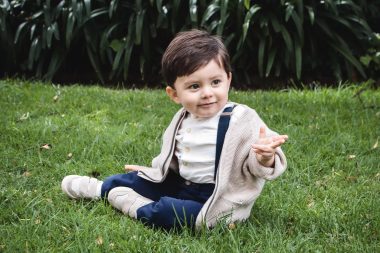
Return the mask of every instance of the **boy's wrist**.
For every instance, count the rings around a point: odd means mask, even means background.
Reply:
[[[258,161],[262,166],[267,167],[273,167],[274,165],[275,160],[274,155],[273,156],[269,158],[264,158],[262,155],[259,160],[258,158]]]

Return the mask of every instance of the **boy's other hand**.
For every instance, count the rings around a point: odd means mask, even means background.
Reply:
[[[274,163],[274,159],[275,149],[285,143],[289,136],[285,135],[281,135],[269,137],[266,136],[266,130],[265,126],[261,126],[263,127],[260,127],[259,138],[257,142],[258,143],[253,144],[252,147],[253,151],[256,153],[256,157],[259,162],[264,166],[269,167],[273,167]]]
[[[124,167],[125,171],[138,171],[140,166],[136,165],[130,165],[126,164]]]

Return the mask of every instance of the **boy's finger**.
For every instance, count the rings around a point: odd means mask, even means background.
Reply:
[[[262,151],[263,152],[271,152],[273,151],[273,147],[272,149],[271,145],[255,144],[253,144],[252,147],[255,151],[255,149],[258,150]]]
[[[287,140],[288,139],[288,135],[279,135],[272,137],[273,142],[274,141],[281,140]]]
[[[280,146],[284,143],[285,143],[285,140],[284,139],[280,139],[280,140],[275,141],[269,146],[274,149]]]
[[[261,126],[259,132],[259,138],[265,138],[266,136],[266,131],[265,126]]]

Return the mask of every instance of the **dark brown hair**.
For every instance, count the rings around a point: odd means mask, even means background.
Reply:
[[[212,35],[205,31],[197,30],[190,30],[192,31],[181,32],[176,35],[167,48],[164,54],[161,62],[162,74],[168,85],[174,88],[174,83],[178,76],[179,77],[189,75],[196,71],[200,68],[208,64],[211,60],[215,60],[219,66],[222,65],[222,66],[229,77],[231,71],[230,58],[226,48],[220,38],[220,37]]]

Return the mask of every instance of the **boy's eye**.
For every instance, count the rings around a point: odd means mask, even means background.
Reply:
[[[221,80],[217,79],[215,80],[213,80],[212,83],[213,85],[217,85],[221,83]]]
[[[191,84],[189,87],[189,89],[198,89],[199,88],[199,84]]]

